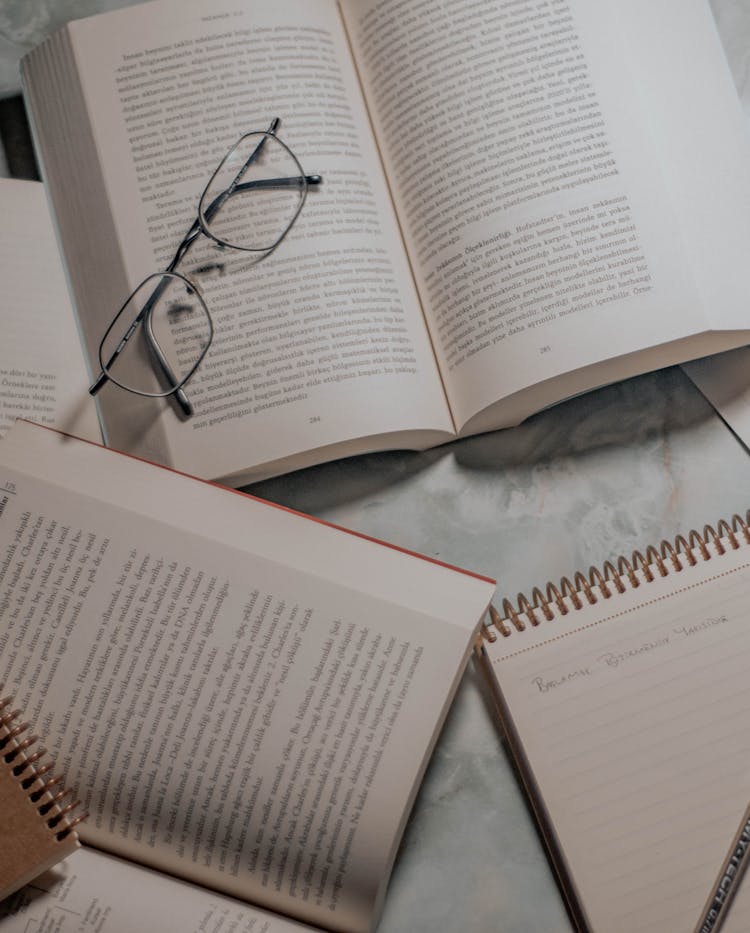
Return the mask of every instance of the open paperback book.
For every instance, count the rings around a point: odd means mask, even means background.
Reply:
[[[244,919],[238,929],[289,929],[255,910],[232,899],[330,930],[368,931],[375,925],[406,818],[493,590],[493,582],[284,509],[25,422],[19,422],[0,443],[0,678],[34,721],[49,750],[90,813],[80,837],[94,848],[72,864],[71,875],[41,900],[29,890],[9,902],[0,930],[26,930],[23,909],[28,902],[51,918],[68,897],[78,905],[94,897],[111,933],[133,928],[133,910],[144,911],[141,929],[220,930],[229,909]],[[121,895],[143,875],[144,902],[129,906]],[[162,924],[160,917],[186,915],[195,926]],[[189,890],[158,871],[198,886]]]
[[[251,269],[206,285],[217,338],[189,387],[196,414],[182,422],[168,402],[139,399],[109,384],[99,403],[107,443],[230,485],[364,450],[437,445],[453,437],[515,424],[534,411],[603,383],[743,344],[749,337],[744,269],[750,248],[750,148],[735,92],[706,0],[540,0],[533,2],[414,4],[409,0],[215,0],[161,0],[70,24],[31,53],[22,66],[25,92],[90,365],[98,372],[98,344],[110,320],[137,283],[166,264],[193,220],[200,192],[224,153],[240,135],[282,117],[281,134],[309,172],[323,176],[289,235],[275,252]]]
[[[719,872],[750,801],[750,692],[747,681],[750,647],[747,607],[750,593],[750,513],[654,546],[552,585],[535,589],[533,597],[504,602],[478,656],[493,688],[505,733],[558,876],[576,928],[584,933],[673,933],[717,929],[712,919],[698,925],[713,895],[726,892]],[[750,885],[745,877],[727,914],[721,933],[745,933],[750,927]]]

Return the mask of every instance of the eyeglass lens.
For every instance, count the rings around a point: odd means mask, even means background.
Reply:
[[[200,201],[199,214],[203,228],[208,235],[221,244],[240,249],[257,251],[273,249],[286,233],[298,215],[304,201],[307,186],[303,170],[293,153],[271,133],[248,133],[226,156],[209,182]]]
[[[157,273],[144,280],[123,306],[104,337],[100,350],[100,363],[111,379],[122,387],[141,394],[153,396],[167,395],[189,378],[204,356],[212,337],[212,324],[201,295],[183,277],[172,273]],[[123,340],[128,342],[121,347]]]

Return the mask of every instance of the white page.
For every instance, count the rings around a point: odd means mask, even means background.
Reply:
[[[748,329],[746,265],[750,231],[750,212],[743,208],[750,200],[750,132],[708,1],[701,0],[636,0],[627,4],[613,4],[622,27],[632,74],[638,76],[638,93],[658,164],[682,235],[688,262],[713,329]]]
[[[201,537],[272,560],[334,584],[346,581],[347,586],[375,597],[382,596],[382,581],[386,579],[393,601],[470,632],[481,609],[482,600],[490,600],[492,580],[407,551],[233,490],[206,483],[198,483],[191,477],[126,456],[115,455],[98,446],[85,444],[20,421],[4,440],[1,463],[47,481],[52,460],[56,484],[103,504],[116,500],[119,506],[136,515],[165,523],[185,534],[200,532]],[[467,603],[477,611],[467,610]]]
[[[219,933],[231,929],[238,933],[300,933],[314,928],[251,907],[246,904],[108,855],[91,848],[82,848],[77,854],[0,904],[0,932],[5,933],[28,933],[39,930],[53,930],[57,933],[129,933],[152,930],[162,933]]]
[[[126,296],[146,275],[164,268],[193,221],[201,192],[222,158],[243,132],[265,129],[274,117],[281,117],[279,136],[296,152],[306,172],[322,175],[323,183],[309,194],[295,226],[274,253],[250,268],[206,282],[204,292],[216,329],[213,344],[190,389],[196,416],[182,423],[168,402],[142,401],[106,385],[99,398],[109,444],[211,478],[260,476],[354,452],[409,443],[417,447],[449,439],[453,427],[336,4],[331,0],[277,4],[267,0],[203,2],[166,0],[78,21],[69,26],[70,46],[43,53],[33,80],[42,81],[42,67],[69,53],[75,64],[83,104],[72,122],[90,121],[92,144],[86,151],[101,192],[77,185],[75,153],[70,159],[68,177],[59,177],[66,141],[56,140],[47,173],[59,223],[67,237],[67,259],[89,357],[95,361],[99,339]],[[104,266],[105,253],[117,243],[112,269]],[[85,231],[77,223],[82,212],[91,222]],[[188,260],[177,271],[191,272]]]
[[[350,31],[454,415],[460,429],[470,431],[515,423],[538,408],[599,384],[735,345],[743,339],[734,330],[747,326],[742,256],[750,246],[750,223],[742,206],[750,193],[750,150],[733,88],[705,0],[663,0],[633,4],[587,0],[555,0],[534,6],[500,1],[488,12],[469,2],[413,9],[408,0],[347,0],[342,4]]]
[[[747,682],[750,648],[747,607],[750,596],[750,546],[745,546],[668,576],[561,617],[499,639],[485,649],[511,726],[509,732],[530,768],[532,797],[564,862],[592,930],[610,933],[657,933],[693,930],[750,797],[750,690]],[[750,925],[750,891],[746,885],[730,913],[726,929],[739,933]]]
[[[0,300],[0,438],[18,416],[93,440],[101,439],[94,403],[87,394],[88,378],[43,186],[37,182],[2,179],[0,185],[0,278],[2,285]]]

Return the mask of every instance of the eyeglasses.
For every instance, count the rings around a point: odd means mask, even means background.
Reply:
[[[290,230],[304,205],[308,187],[320,184],[320,175],[306,175],[291,149],[275,135],[281,120],[275,117],[268,130],[246,133],[229,151],[212,176],[199,200],[197,216],[165,270],[147,276],[126,300],[106,330],[99,347],[100,373],[88,391],[93,396],[109,381],[133,393],[152,398],[172,396],[186,418],[194,413],[184,388],[202,362],[210,346],[214,332],[212,319],[194,275],[190,277],[175,271],[202,234],[220,250],[231,249],[253,254],[266,254],[274,250]],[[222,264],[213,262],[214,270]]]

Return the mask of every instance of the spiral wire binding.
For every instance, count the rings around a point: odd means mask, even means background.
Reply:
[[[0,756],[36,808],[40,816],[46,823],[57,841],[65,840],[71,833],[75,834],[75,827],[87,818],[87,813],[74,813],[80,806],[80,801],[76,800],[65,803],[65,799],[73,792],[61,786],[63,778],[51,774],[55,764],[51,761],[44,761],[47,751],[42,745],[29,753],[29,749],[39,741],[39,737],[32,734],[21,738],[30,728],[29,723],[19,719],[22,711],[12,708],[12,696],[0,697]]]
[[[695,566],[699,560],[707,561],[713,558],[711,547],[717,556],[724,554],[728,546],[733,550],[739,549],[741,543],[750,544],[750,509],[743,518],[735,514],[730,521],[720,520],[715,528],[711,525],[705,525],[702,533],[691,529],[687,538],[678,534],[673,541],[662,540],[657,547],[649,546],[643,555],[639,550],[634,551],[629,560],[621,556],[614,562],[607,560],[601,568],[591,567],[587,574],[577,571],[571,581],[567,576],[561,579],[559,586],[549,582],[543,591],[535,586],[529,600],[523,593],[517,596],[515,603],[506,598],[501,601],[502,611],[498,611],[492,604],[489,608],[489,620],[482,629],[482,637],[489,642],[497,641],[496,631],[508,638],[514,630],[523,632],[527,625],[538,626],[543,620],[552,621],[555,617],[555,608],[560,616],[598,602],[600,598],[609,599],[615,593],[623,594],[628,588],[634,589],[659,577],[681,572],[686,566]]]

